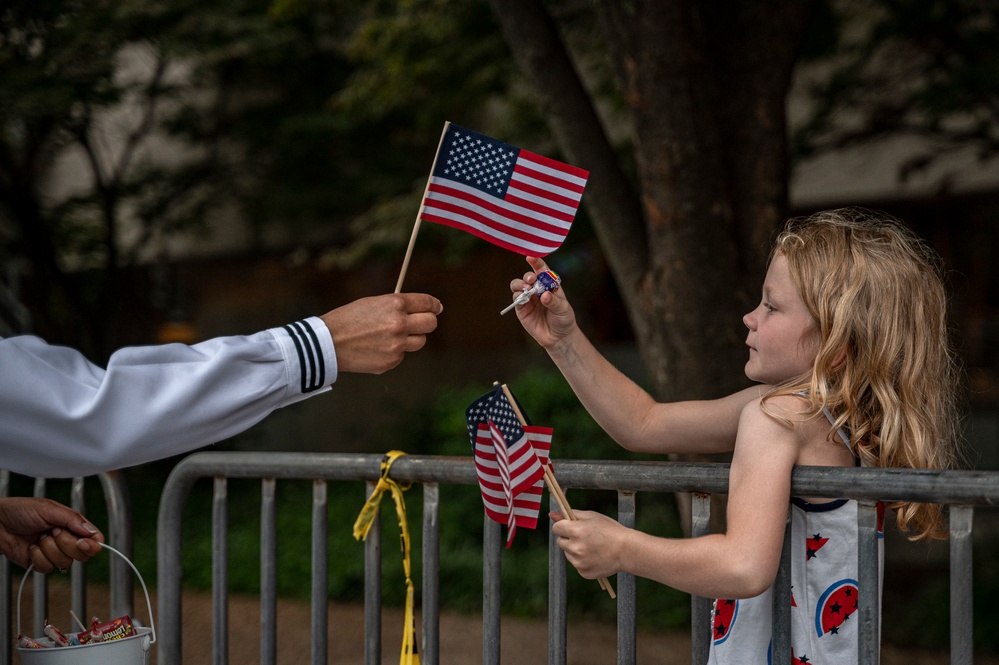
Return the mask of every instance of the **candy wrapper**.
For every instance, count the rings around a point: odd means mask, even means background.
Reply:
[[[55,647],[61,647],[74,646],[74,643],[62,633],[59,629],[52,625],[46,620],[43,629],[45,636],[49,638]],[[75,640],[75,645],[79,645],[79,640]]]
[[[77,634],[81,644],[90,644],[99,643],[104,641],[104,637],[102,625],[100,621],[96,616],[92,620],[92,628],[88,631],[83,631]]]
[[[133,636],[137,634],[129,615],[124,615],[101,625],[96,617],[92,623],[91,631],[87,631],[77,634],[81,643],[86,643],[94,641],[105,642],[111,641]],[[94,636],[99,636],[99,639],[94,639]]]
[[[561,278],[558,274],[551,270],[547,270],[537,274],[537,280],[532,287],[524,287],[521,295],[508,306],[500,312],[503,315],[515,307],[525,304],[532,296],[539,295],[548,291],[555,292],[560,288],[561,282]]]
[[[44,649],[51,648],[49,645],[43,644],[32,638],[25,635],[19,635],[17,639],[17,645],[19,648],[34,649]]]

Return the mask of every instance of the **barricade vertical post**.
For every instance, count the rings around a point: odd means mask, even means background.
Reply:
[[[791,665],[792,648],[791,641],[791,562],[791,527],[790,512],[786,521],[780,561],[776,578],[773,586],[772,601],[772,665]]]
[[[213,481],[212,508],[212,614],[213,618],[212,629],[213,642],[212,649],[212,665],[223,665],[227,662],[228,652],[228,576],[228,488],[227,479],[223,476],[216,476]]]
[[[501,606],[500,585],[502,539],[500,525],[492,520],[488,516],[484,516],[483,557],[483,665],[500,665]]]
[[[549,585],[548,594],[548,665],[565,665],[567,658],[567,599],[566,560],[562,550],[558,547],[555,536],[551,531],[552,522],[549,518],[548,527],[549,540],[548,555]],[[557,502],[553,496],[549,496],[549,508],[553,511],[558,510]]]
[[[950,625],[951,661],[952,665],[971,665],[973,658],[973,564],[972,560],[973,508],[969,506],[951,505],[949,509],[950,553]]]
[[[276,482],[274,478],[264,478],[261,483],[261,541],[260,562],[261,578],[260,607],[260,657],[261,665],[273,665],[276,661],[276,629],[277,621],[276,569]]]
[[[880,589],[879,570],[880,564],[877,502],[861,500],[858,504],[858,604],[857,616],[859,621],[858,634],[858,664],[863,665],[878,665],[880,650]]]
[[[169,476],[161,497],[157,523],[157,603],[159,624],[162,638],[157,641],[157,661],[159,665],[181,665],[182,655],[182,615],[183,609],[181,547],[183,516],[183,506],[195,482],[195,476],[184,472],[188,468],[182,461]]]
[[[313,484],[312,517],[311,625],[312,647],[311,653],[312,665],[326,665],[328,657],[328,521],[327,485],[325,481],[315,480]]]
[[[616,575],[617,589],[617,643],[618,665],[635,665],[637,658],[636,642],[637,638],[636,595],[636,583],[635,576],[629,573],[620,572]],[[629,492],[618,492],[618,521],[624,526],[634,529],[636,516],[636,504],[635,493]]]
[[[364,543],[365,575],[365,603],[364,610],[365,632],[365,665],[380,665],[381,661],[381,525],[380,510],[377,510]],[[366,481],[366,499],[371,497],[376,487],[376,482]]]
[[[110,542],[128,557],[133,556],[132,508],[129,494],[122,471],[109,471],[98,476],[104,495],[108,517],[108,537]],[[123,558],[112,557],[110,561],[111,591],[110,601],[112,616],[133,615],[134,576]]]
[[[712,634],[712,600],[701,596],[691,595],[691,656],[693,665],[703,665],[707,662]],[[711,498],[709,494],[694,492],[691,498],[691,537],[697,537],[710,534],[711,504]]]
[[[421,662],[425,665],[439,665],[439,623],[440,611],[439,588],[439,568],[440,560],[439,553],[440,531],[439,515],[440,511],[439,488],[438,483],[426,483],[423,488],[423,508],[422,603],[422,653]]]

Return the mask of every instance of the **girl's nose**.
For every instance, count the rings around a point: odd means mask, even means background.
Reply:
[[[755,319],[753,317],[755,310],[749,312],[743,316],[743,322],[749,330],[753,330],[754,328]]]

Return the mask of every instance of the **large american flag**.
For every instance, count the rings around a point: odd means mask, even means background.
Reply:
[[[500,386],[473,402],[466,411],[469,436],[473,449],[477,475],[486,515],[491,519],[508,527],[507,548],[511,543],[517,527],[535,529],[541,504],[544,468],[548,466],[552,429],[528,424],[522,426]]]
[[[420,212],[421,219],[462,229],[509,250],[526,255],[545,256],[559,247],[567,236],[580,202],[589,173],[585,170],[542,156],[447,122]]]

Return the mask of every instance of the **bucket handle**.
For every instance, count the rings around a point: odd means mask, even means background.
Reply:
[[[116,549],[104,543],[98,543],[103,548],[111,551],[123,559],[126,564],[131,568],[138,578],[142,586],[146,601],[148,614],[150,621],[151,634],[150,645],[156,642],[156,635],[154,621],[149,594],[145,583],[141,575],[133,563],[122,553]],[[17,623],[18,635],[21,635],[21,596],[24,585],[29,575],[34,568],[33,563],[27,568],[19,586],[17,600]]]

